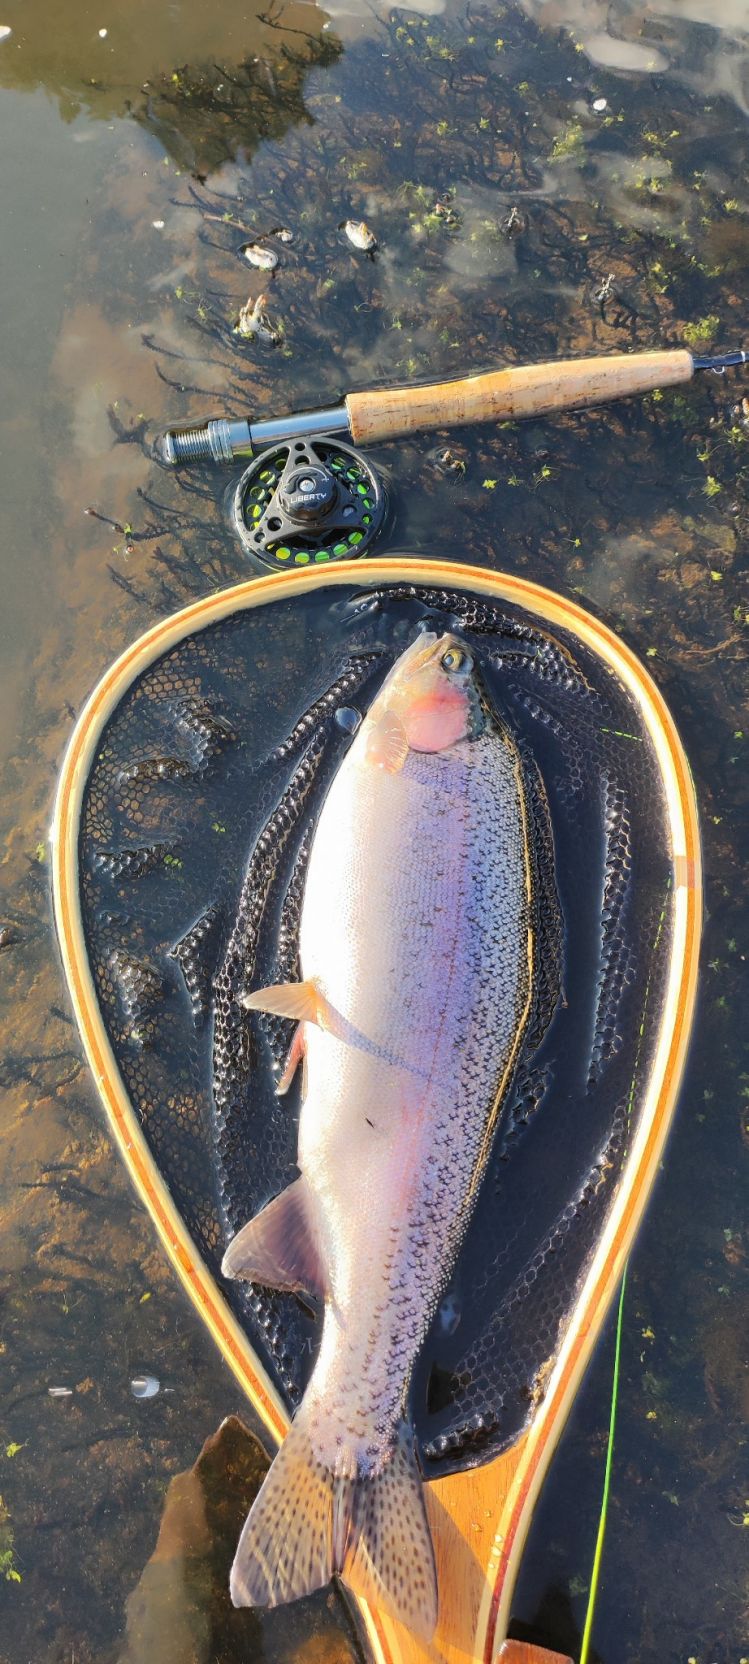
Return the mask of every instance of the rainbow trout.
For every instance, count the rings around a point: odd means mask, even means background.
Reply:
[[[438,1620],[434,1558],[407,1407],[413,1368],[464,1236],[502,1102],[528,1021],[533,995],[532,867],[523,769],[517,747],[484,709],[467,649],[455,637],[421,634],[394,665],[330,786],[312,842],[299,931],[303,982],[247,993],[244,1005],[299,1020],[279,1091],[304,1064],[297,1158],[301,1176],[237,1234],[225,1255],[224,1274],[318,1295],[325,1303],[320,1352],[300,1408],[245,1523],[231,1573],[233,1604],[269,1607],[297,1599],[344,1573],[369,1600],[386,1604],[419,1636],[430,1637]]]

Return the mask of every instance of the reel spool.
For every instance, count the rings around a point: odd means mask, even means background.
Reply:
[[[387,503],[381,483],[370,464],[355,450],[332,436],[290,440],[264,450],[242,474],[232,498],[231,515],[233,527],[249,557],[263,567],[278,570],[356,558],[365,554],[383,527]]]

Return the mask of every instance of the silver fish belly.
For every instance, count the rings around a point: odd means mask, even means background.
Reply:
[[[320,1357],[308,1395],[326,1408],[319,1427],[321,1450],[329,1457],[340,1432],[365,1444],[369,1461],[383,1461],[401,1415],[414,1361],[455,1258],[490,1141],[491,1125],[525,1025],[531,986],[529,886],[519,761],[512,745],[491,729],[440,754],[410,753],[401,773],[372,772],[367,785],[354,746],[327,798],[312,847],[301,925],[302,976],[315,979],[343,1023],[340,1036],[311,1026],[306,1043],[308,1082],[299,1129],[299,1165],[315,1200],[331,1295]]]
[[[273,1605],[299,1597],[342,1572],[366,1598],[387,1603],[414,1632],[429,1637],[438,1619],[433,1551],[408,1416],[408,1397],[413,1368],[463,1238],[491,1144],[492,1133],[529,1019],[533,994],[533,866],[522,762],[511,736],[485,718],[473,680],[472,661],[456,638],[423,636],[398,660],[332,783],[313,838],[301,916],[302,983],[252,992],[243,1003],[300,1019],[283,1086],[304,1055],[304,1080],[298,1144],[299,1178],[241,1231],[224,1257],[225,1273],[316,1293],[325,1301],[321,1348],[300,1409],[245,1524],[232,1571],[234,1604]]]

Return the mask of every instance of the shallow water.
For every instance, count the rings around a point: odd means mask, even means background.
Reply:
[[[54,782],[74,714],[106,663],[156,617],[246,571],[220,516],[220,480],[165,478],[143,453],[143,428],[226,410],[264,415],[337,399],[346,388],[567,353],[674,344],[746,344],[748,289],[747,7],[702,5],[544,4],[389,12],[347,0],[328,15],[307,4],[237,20],[236,5],[23,5],[7,0],[0,54],[2,272],[0,461],[2,860],[0,923],[10,927],[0,958],[3,1102],[0,1167],[0,1575],[0,1653],[1,1664],[75,1664],[154,1656],[140,1594],[125,1611],[155,1544],[168,1480],[189,1468],[226,1413],[249,1413],[174,1281],[113,1154],[74,1033],[51,938],[45,841]],[[741,378],[726,376],[634,404],[520,428],[448,435],[466,473],[441,473],[429,437],[376,449],[396,507],[390,545],[468,558],[533,576],[585,601],[643,655],[675,713],[690,756],[702,811],[708,911],[700,1005],[691,1062],[661,1180],[634,1254],[625,1315],[620,1421],[595,1647],[606,1664],[734,1664],[743,1654],[749,1593],[746,1580],[747,1070],[738,994],[744,977],[745,640],[746,431]],[[611,1333],[600,1344],[544,1490],[514,1600],[516,1623],[558,1650],[579,1646],[600,1493],[611,1370]],[[175,1664],[197,1656],[329,1659],[353,1656],[340,1608],[281,1615],[206,1637],[206,1561],[190,1562],[184,1600],[148,1572],[152,1613],[187,1611],[195,1621],[168,1629]],[[172,1531],[194,1537],[195,1509],[207,1523],[211,1577],[220,1583],[225,1524],[258,1459],[242,1441],[230,1454],[234,1489],[216,1496],[216,1474],[172,1492]],[[235,256],[242,234],[226,212],[260,230],[285,222],[296,234],[270,287]],[[264,287],[285,335],[278,350],[236,345],[229,329],[241,303]],[[354,255],[336,229],[347,215],[367,216],[382,244],[374,263]],[[458,223],[446,225],[432,208],[450,190]],[[149,1375],[160,1391],[138,1398],[130,1383]]]

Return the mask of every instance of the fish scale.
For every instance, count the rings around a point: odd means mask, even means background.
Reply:
[[[534,858],[521,752],[490,712],[473,675],[472,659],[455,637],[422,634],[395,663],[330,785],[312,841],[300,920],[301,982],[252,991],[241,1002],[251,1009],[299,1019],[288,1071],[306,1058],[297,1155],[300,1177],[240,1231],[225,1255],[224,1271],[270,1285],[324,1294],[324,1320],[318,1357],[296,1420],[243,1529],[232,1572],[232,1598],[237,1605],[276,1605],[310,1592],[342,1570],[391,1606],[416,1633],[431,1635],[436,1621],[437,1584],[407,1405],[413,1369],[466,1230],[501,1108],[534,1005]],[[417,1563],[422,1568],[418,1591],[407,1571]]]
[[[495,727],[441,755],[412,752],[398,775],[362,769],[366,730],[352,748],[327,797],[311,852],[301,927],[302,976],[316,978],[335,1009],[368,1038],[368,1046],[355,1048],[315,1028],[306,1041],[310,1085],[300,1121],[299,1163],[309,1184],[336,1192],[328,1208],[333,1299],[341,1320],[330,1362],[325,1338],[311,1393],[325,1394],[324,1440],[335,1441],[338,1421],[375,1423],[383,1454],[403,1409],[415,1353],[422,1341],[460,1242],[497,1098],[521,1037],[530,992],[529,923],[523,808],[517,752]],[[415,1176],[407,1202],[393,1177],[404,1170]],[[367,1219],[358,1218],[361,1199],[367,1200]],[[388,1049],[396,1064],[375,1055]]]

